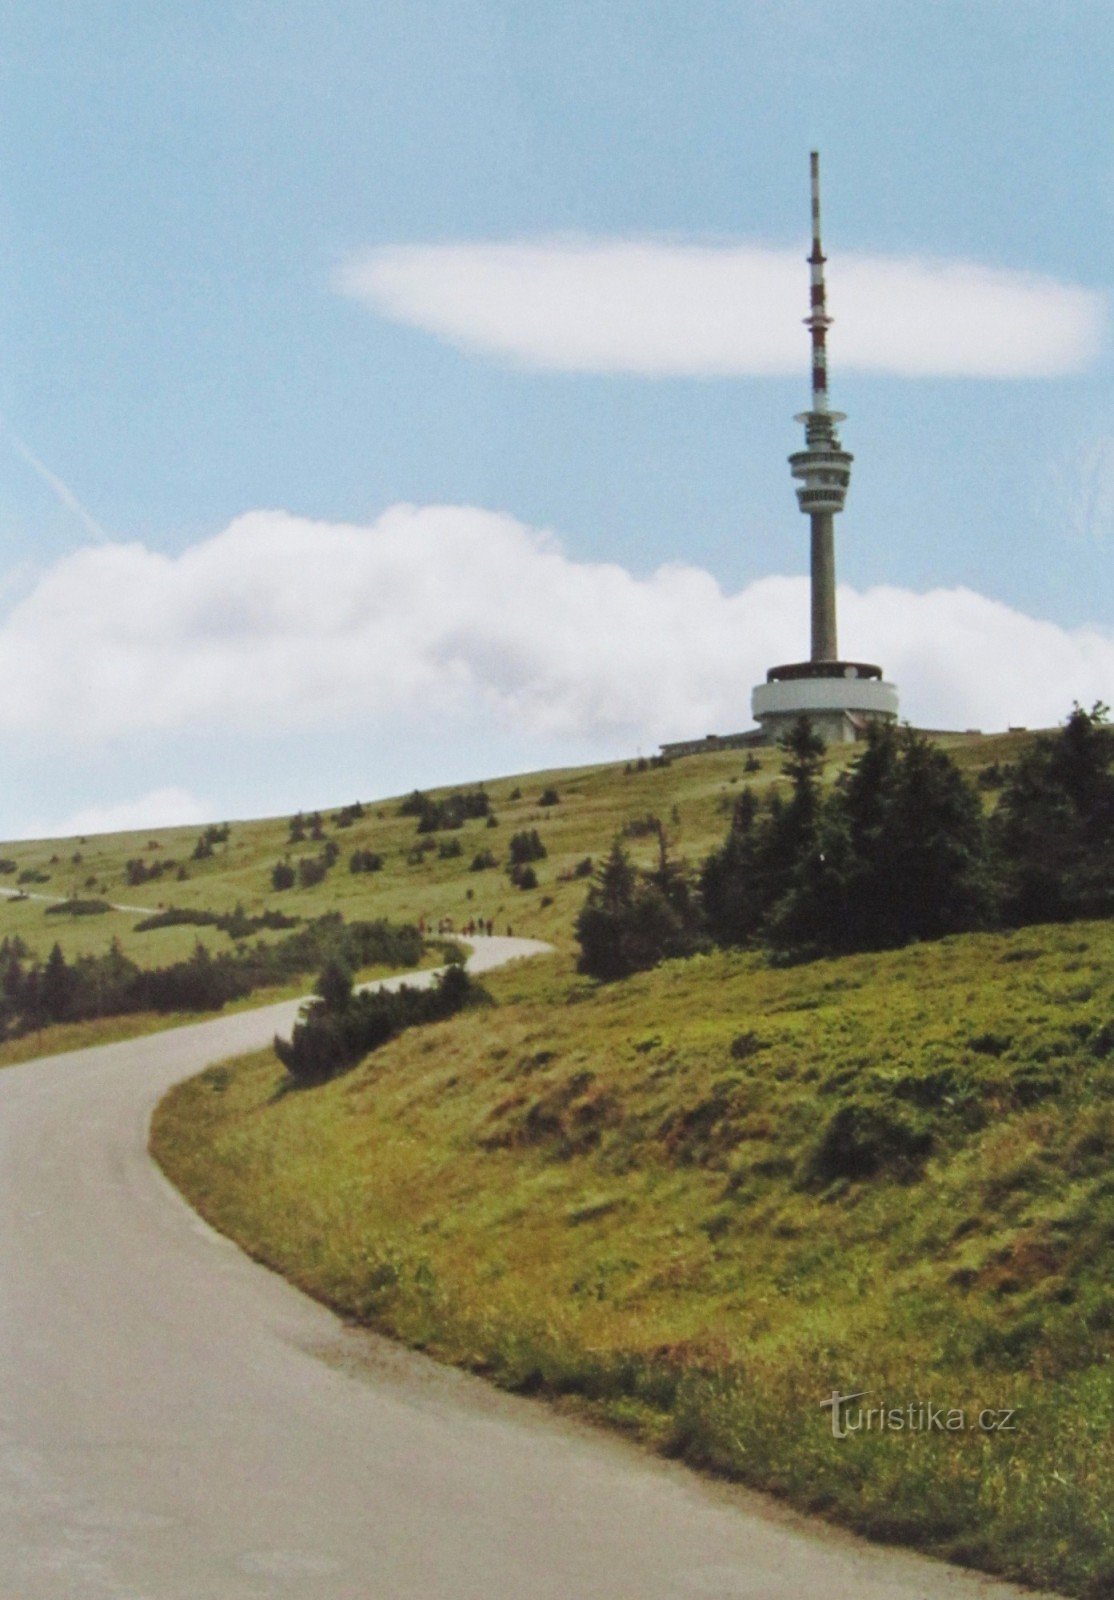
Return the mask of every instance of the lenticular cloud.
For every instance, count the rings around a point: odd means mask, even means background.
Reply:
[[[370,526],[322,524],[276,512],[254,512],[174,558],[131,543],[88,547],[53,564],[0,624],[0,731],[86,744],[155,732],[267,734],[405,722],[420,741],[424,722],[444,726],[445,715],[481,716],[506,729],[614,747],[749,726],[749,691],[772,662],[796,657],[807,634],[807,585],[804,577],[769,577],[729,595],[700,568],[670,564],[643,578],[615,564],[572,561],[554,538],[505,516],[472,508],[395,506]],[[853,658],[881,661],[901,689],[903,714],[925,726],[1048,725],[1060,719],[1073,699],[1109,698],[1114,678],[1114,637],[1096,629],[1065,630],[967,590],[841,590],[842,643]]]
[[[388,318],[426,330],[462,347],[535,368],[655,376],[766,375],[801,371],[801,320],[806,308],[805,252],[748,244],[704,244],[646,239],[561,239],[536,241],[384,247],[353,256],[337,272],[334,286]],[[832,342],[841,371],[995,378],[1046,377],[1084,369],[1101,347],[1106,302],[1098,293],[1051,278],[959,260],[837,252],[827,270],[837,320]]]

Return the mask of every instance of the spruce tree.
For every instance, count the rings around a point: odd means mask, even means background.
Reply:
[[[1030,922],[1110,915],[1114,910],[1114,729],[1108,724],[1109,710],[1100,701],[1088,712],[1076,704],[1059,733],[1034,741],[1008,773],[991,826],[1004,919],[1016,925]]]

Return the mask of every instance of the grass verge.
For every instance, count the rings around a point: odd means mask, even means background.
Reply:
[[[553,1395],[688,1461],[771,1491],[867,1533],[1091,1600],[1114,1593],[1112,1336],[1114,927],[1096,923],[949,939],[934,945],[774,971],[748,956],[720,954],[672,964],[608,989],[585,983],[564,959],[520,965],[485,979],[503,1006],[406,1035],[326,1087],[292,1093],[270,1052],[214,1068],[171,1092],[155,1114],[151,1147],[166,1172],[209,1221],[304,1288],[347,1314],[511,1388]],[[962,1411],[963,1429],[868,1427],[836,1440],[821,1402],[833,1392],[870,1391],[862,1406]],[[979,1414],[1011,1412],[1014,1428],[982,1429]]]

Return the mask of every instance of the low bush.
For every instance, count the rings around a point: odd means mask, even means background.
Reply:
[[[318,986],[321,996],[308,1007],[302,1020],[296,1024],[289,1041],[274,1037],[275,1053],[296,1083],[306,1086],[323,1083],[406,1029],[425,1023],[444,1020],[464,1009],[490,1003],[490,997],[461,964],[450,964],[426,989],[404,985],[395,991],[375,989],[353,994],[350,973],[334,962],[322,972]]]
[[[490,798],[483,789],[470,791],[458,791],[436,800],[416,789],[399,807],[399,815],[418,817],[418,833],[428,833],[443,830],[453,830],[461,828],[466,820],[487,817],[490,813]]]
[[[807,1162],[804,1177],[810,1182],[825,1184],[841,1178],[852,1180],[870,1178],[885,1170],[901,1175],[912,1176],[918,1171],[932,1148],[932,1132],[915,1113],[899,1106],[863,1101],[852,1101],[842,1105],[829,1117]]]
[[[548,852],[536,829],[517,831],[511,838],[509,844],[509,863],[512,867],[547,858]]]
[[[232,913],[217,913],[198,908],[168,908],[138,922],[133,931],[146,932],[176,926],[211,926],[227,933],[234,939],[239,940],[261,930],[279,930],[292,928],[297,925],[299,919],[276,910],[268,910],[256,916],[249,915],[239,904]]]
[[[354,874],[379,872],[384,867],[384,858],[381,854],[370,849],[361,849],[353,852],[349,861],[349,871]]]

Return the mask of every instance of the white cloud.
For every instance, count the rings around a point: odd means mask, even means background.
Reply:
[[[804,577],[769,577],[728,595],[705,570],[675,564],[639,578],[617,565],[573,561],[554,539],[506,516],[469,508],[395,506],[369,527],[316,523],[277,512],[253,512],[173,558],[136,544],[90,547],[56,561],[0,624],[0,734],[74,746],[148,735],[289,734],[291,765],[297,767],[299,732],[407,725],[415,745],[448,718],[612,750],[749,725],[749,691],[771,664],[800,657],[807,637],[808,590]],[[884,587],[840,594],[842,648],[853,659],[878,660],[901,689],[904,715],[927,726],[1050,725],[1061,718],[1074,700],[1114,699],[1114,636],[1097,628],[1063,629],[961,588],[920,594]],[[150,807],[143,799],[142,825],[201,817],[199,801],[173,817]]]
[[[82,837],[102,833],[144,830],[211,821],[212,813],[207,803],[179,787],[169,786],[150,791],[138,797],[120,802],[82,807],[63,819],[29,824],[22,829],[19,836],[33,839]]]
[[[427,330],[461,346],[534,367],[567,371],[704,376],[806,372],[809,347],[800,323],[808,307],[804,252],[747,244],[699,244],[648,239],[559,239],[523,242],[384,247],[355,255],[336,273],[335,286],[392,319]],[[1092,362],[1101,344],[1106,304],[1101,294],[1045,277],[966,261],[839,252],[829,263],[830,302],[837,321],[830,339],[835,370],[995,378],[1043,377],[1081,370]]]

